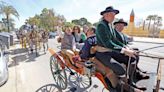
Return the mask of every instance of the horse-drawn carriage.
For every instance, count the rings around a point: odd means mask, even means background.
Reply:
[[[63,90],[67,88],[68,80],[66,70],[68,70],[69,71],[71,76],[69,76],[69,80],[70,80],[76,83],[78,87],[86,89],[90,87],[92,84],[92,77],[94,76],[98,78],[104,86],[104,88],[110,91],[111,92],[117,92],[117,91],[110,86],[109,86],[107,82],[109,82],[105,79],[103,71],[99,68],[104,66],[96,66],[101,64],[93,58],[86,62],[76,62],[76,59],[74,63],[79,63],[77,64],[72,64],[68,57],[63,53],[60,51],[61,52],[56,52],[52,49],[49,49],[49,51],[52,55],[50,59],[50,66],[53,78],[54,78],[55,82],[55,83],[59,88]],[[143,54],[139,54],[140,56],[152,58],[157,58],[159,61],[157,69],[157,74],[156,72],[157,79],[155,80],[156,84],[156,85],[151,84],[156,87],[150,90],[153,92],[158,92],[160,87],[159,85],[160,85],[161,67],[161,59],[164,59],[164,57],[162,57],[146,54],[143,52],[139,52]],[[119,92],[123,92],[123,88],[121,86],[121,90]],[[112,69],[111,71],[107,71],[109,72],[113,72]],[[123,81],[118,81],[121,82]],[[150,83],[149,85],[151,85]],[[129,92],[131,92],[130,90]],[[147,90],[146,92],[148,92]]]

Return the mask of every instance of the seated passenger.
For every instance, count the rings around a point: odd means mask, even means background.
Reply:
[[[72,60],[73,62],[72,57],[73,56],[75,55],[73,51],[74,51],[76,47],[75,44],[75,40],[73,34],[72,36],[72,31],[70,27],[66,27],[65,29],[64,36],[61,41],[61,49],[62,53],[65,53],[69,58],[72,63],[73,63]]]
[[[81,50],[81,49],[84,44],[85,39],[86,40],[84,36],[84,34],[82,34],[79,26],[74,26],[73,29],[72,33],[75,38],[76,46],[77,49]]]
[[[125,40],[126,36],[126,34],[125,36],[122,32],[124,28],[124,26],[125,26],[129,25],[125,22],[124,21],[123,19],[119,19],[118,21],[114,22],[114,24],[116,35],[116,39],[120,41],[120,42],[124,44],[129,48],[129,46],[127,46],[128,43],[126,39]],[[144,74],[141,73],[145,73],[139,69],[138,64],[139,60],[139,56],[137,55],[135,55],[136,59],[136,68],[135,75],[137,75],[133,77],[137,77],[135,78],[140,80],[143,79],[147,79],[150,77]],[[122,54],[121,55],[113,56],[116,60],[117,58],[117,61],[121,61],[124,62],[125,61],[129,61],[127,60],[124,58],[125,59],[121,58],[125,56]],[[134,49],[135,48],[131,48],[133,49],[138,51],[138,49],[136,48]]]
[[[84,60],[88,60],[90,57],[94,57],[95,54],[91,54],[90,51],[92,46],[96,46],[97,43],[95,33],[96,29],[93,27],[89,29],[88,30],[86,34],[87,34],[87,38],[84,42],[84,45],[80,51],[79,56],[80,54],[80,58]]]
[[[94,54],[90,53],[91,48],[94,46],[96,46],[96,41],[97,43],[95,33],[96,29],[94,27],[90,27],[92,28],[88,29],[87,33],[86,31],[87,35],[87,38],[84,42],[84,44],[82,48],[79,53],[80,54],[73,57],[74,61],[78,61],[76,62],[81,61],[86,61],[90,59],[88,58],[94,57]],[[80,63],[75,63],[78,64],[78,67]]]

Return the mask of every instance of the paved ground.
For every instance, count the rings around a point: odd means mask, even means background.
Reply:
[[[134,39],[133,37],[134,41],[139,42],[144,42],[151,43],[164,44],[164,38],[154,38],[140,37],[134,37]]]
[[[151,80],[147,81],[141,81],[137,84],[144,85],[151,86],[149,85],[154,84],[155,86],[156,82],[156,74],[158,63],[158,59],[156,59],[145,57],[140,57],[140,61],[139,66],[140,68],[149,72],[152,76]],[[135,47],[137,47],[141,49],[139,50],[146,52],[144,53],[148,53],[148,55],[155,56],[160,56],[164,57],[164,45],[162,44],[152,42],[148,43],[145,43],[146,39],[145,41],[143,40],[144,41],[138,40],[140,41],[135,42],[130,46]],[[162,67],[161,84],[161,88],[162,90],[163,89],[164,89],[164,72],[163,69],[164,71],[164,60],[161,60],[162,64],[161,62]],[[145,91],[148,92],[152,92],[149,90]],[[154,49],[146,49],[148,48],[152,48]],[[163,92],[164,92],[164,91],[164,90],[163,91],[161,90],[160,91],[161,92]],[[159,48],[154,48],[156,47],[157,47]]]
[[[20,45],[18,44],[11,48],[11,53],[10,57],[11,57],[9,64],[9,79],[7,83],[1,87],[0,88],[0,92],[47,92],[46,89],[53,90],[53,89],[56,90],[52,92],[57,92],[57,87],[54,83],[50,69],[49,58],[51,56],[50,53],[46,52],[48,53],[44,54],[43,50],[40,50],[38,58],[37,56],[36,58],[35,54],[29,54],[26,49],[21,49]],[[148,70],[146,71],[153,73],[151,72],[156,73],[157,61],[152,59],[146,58],[141,57],[141,63],[140,61],[139,66],[141,69]],[[98,79],[94,78],[93,79],[93,84],[90,88],[86,89],[80,89],[80,91],[75,91],[78,92],[102,92],[103,86],[101,82]],[[130,46],[134,47],[138,47],[142,50],[152,47],[161,45],[162,44],[144,43],[139,42],[135,42]],[[60,50],[58,48],[60,45],[54,39],[50,39],[49,42],[49,46],[55,50],[56,51]],[[160,47],[162,48],[151,49],[153,50],[147,50],[148,53],[151,52],[164,55],[164,47]],[[164,71],[162,73],[161,89],[162,88],[164,88]],[[71,83],[70,81],[68,87],[65,91],[64,89],[63,92],[71,92],[70,89],[72,86],[70,88]],[[162,70],[164,69],[164,63],[161,64],[163,65]],[[150,82],[147,84],[156,84],[151,82]],[[140,84],[143,84],[143,82],[140,82]],[[147,92],[153,92],[148,90]],[[160,92],[164,92],[164,91],[160,90]],[[108,91],[103,91],[106,92]]]

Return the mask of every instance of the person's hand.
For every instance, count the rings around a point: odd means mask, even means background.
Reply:
[[[131,47],[127,46],[124,48],[128,49],[133,50]]]
[[[124,49],[124,54],[130,57],[134,57],[134,59],[136,54],[137,56],[137,54],[134,50],[128,49]]]
[[[135,54],[135,55],[139,55],[139,51],[138,50],[134,50]]]

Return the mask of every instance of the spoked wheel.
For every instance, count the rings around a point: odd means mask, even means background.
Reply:
[[[49,84],[45,85],[36,90],[35,92],[62,92],[62,90],[61,90],[54,84]]]
[[[69,78],[70,82],[71,82],[79,88],[82,89],[86,89],[90,87],[92,83],[91,77],[85,76],[87,75],[82,75],[78,73],[73,74],[75,75],[70,75]]]
[[[61,88],[63,90],[67,88],[67,78],[66,74],[65,69],[62,69],[61,65],[58,63],[61,62],[57,60],[59,59],[57,59],[53,56],[51,56],[50,62],[50,66],[53,78],[54,78],[55,82],[55,84]]]

